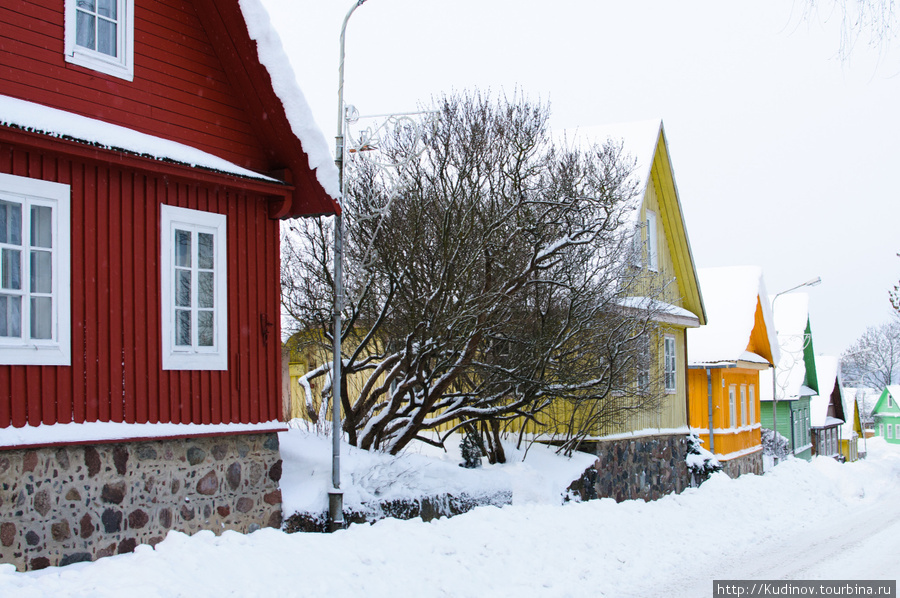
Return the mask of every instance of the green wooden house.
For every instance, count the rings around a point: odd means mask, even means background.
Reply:
[[[900,405],[897,404],[900,399],[900,385],[892,385],[885,388],[878,400],[873,411],[875,434],[890,443],[895,444],[900,444]]]
[[[808,460],[812,457],[811,412],[810,398],[819,394],[815,359],[808,308],[808,295],[804,293],[793,293],[778,296],[773,306],[774,320],[780,351],[780,358],[775,371],[774,385],[771,369],[760,373],[760,403],[761,423],[764,428],[772,430],[777,428],[777,432],[788,439],[791,452],[796,457]],[[773,400],[773,391],[777,400]]]

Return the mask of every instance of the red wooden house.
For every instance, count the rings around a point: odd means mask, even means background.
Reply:
[[[15,0],[0,5],[0,318],[0,560],[27,569],[92,559],[160,540],[168,530],[248,529],[280,523],[279,460],[276,431],[281,427],[279,219],[336,212],[337,176],[324,138],[315,125],[257,0]]]

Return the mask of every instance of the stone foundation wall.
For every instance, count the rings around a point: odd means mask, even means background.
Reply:
[[[761,450],[754,453],[727,460],[719,460],[724,472],[731,478],[735,478],[741,475],[750,473],[760,475],[764,474],[763,457],[763,451]]]
[[[0,451],[0,562],[15,564],[19,570],[32,570],[90,560],[131,551],[139,544],[156,545],[172,529],[190,534],[201,530],[249,532],[264,526],[281,527],[281,495],[278,484],[282,472],[277,433],[174,439]]]
[[[584,473],[581,479],[573,483],[569,489],[571,494],[583,500],[612,497],[618,502],[631,499],[655,500],[667,494],[678,493],[691,486],[691,476],[685,461],[688,451],[688,444],[686,435],[667,435],[594,442],[580,450],[598,455],[595,464]]]

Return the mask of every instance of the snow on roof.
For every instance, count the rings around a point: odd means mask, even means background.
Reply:
[[[806,378],[806,370],[804,354],[808,340],[805,334],[809,319],[808,311],[809,299],[807,293],[790,293],[771,296],[769,301],[774,303],[774,322],[778,340],[780,356],[776,370],[778,395],[779,400],[789,399],[818,393],[809,389],[804,390],[803,384]],[[770,394],[767,400],[771,400]]]
[[[691,365],[729,362],[743,360],[754,327],[757,303],[761,303],[772,352],[777,362],[778,354],[778,345],[761,269],[754,266],[706,268],[698,269],[698,277],[707,313],[707,326],[688,330],[688,360]]]
[[[128,128],[19,99],[0,95],[0,125],[11,126],[50,136],[70,139],[117,151],[122,151],[159,160],[165,160],[249,178],[273,181],[270,177],[248,170],[219,157],[180,143],[132,130]]]
[[[835,356],[815,355],[816,372],[820,393],[810,399],[810,410],[811,426],[817,427],[831,426],[838,422],[843,423],[845,421],[828,416],[827,412],[833,390],[837,382],[838,366],[838,360]]]
[[[295,73],[285,52],[281,40],[261,0],[238,0],[251,38],[257,42],[257,50],[260,61],[270,74],[273,88],[282,103],[293,133],[300,141],[319,182],[328,194],[335,199],[340,197],[339,173],[323,133],[314,120],[311,109],[297,82]],[[294,32],[282,32],[289,35]]]
[[[596,143],[601,144],[610,141],[622,144],[624,153],[636,161],[632,175],[638,185],[634,198],[638,203],[642,200],[651,179],[651,169],[660,135],[664,133],[662,119],[654,119],[645,121],[600,125],[561,130],[555,136],[563,146],[587,148]]]
[[[645,297],[625,297],[616,302],[623,307],[644,310],[649,310],[661,314],[681,318],[686,318],[692,321],[695,326],[699,326],[699,320],[696,314],[684,308],[662,301]]]

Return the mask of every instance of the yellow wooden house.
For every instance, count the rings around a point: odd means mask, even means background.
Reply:
[[[691,428],[723,465],[726,472],[733,476],[749,472],[761,474],[763,470],[760,413],[760,371],[771,367],[779,357],[779,347],[761,270],[755,266],[699,269],[699,275],[703,294],[709,317],[707,326],[688,332],[689,390],[689,419]]]
[[[654,297],[624,297],[623,304],[630,307],[652,306],[658,320],[660,338],[651,340],[651,370],[648,379],[660,381],[663,400],[659,409],[650,411],[634,411],[623,421],[592,432],[591,436],[597,440],[683,434],[687,425],[687,330],[706,324],[706,313],[677,188],[662,120],[637,122],[566,130],[563,134],[564,143],[585,145],[608,142],[621,143],[626,156],[635,161],[633,175],[637,184],[634,206],[635,241],[641,241],[640,256],[632,265],[642,269],[646,285],[646,294]]]

